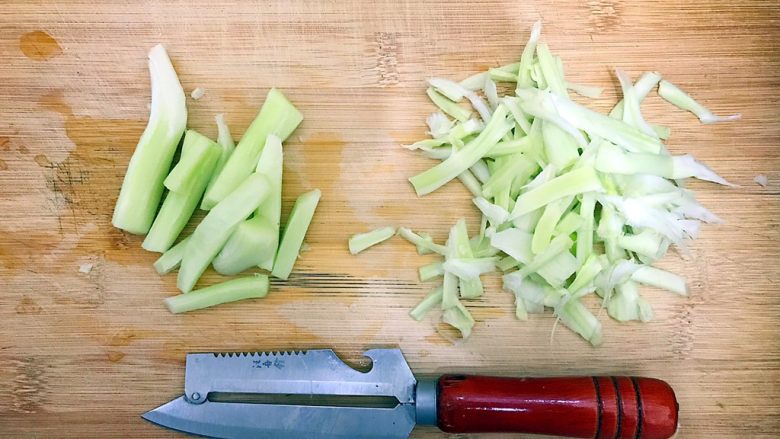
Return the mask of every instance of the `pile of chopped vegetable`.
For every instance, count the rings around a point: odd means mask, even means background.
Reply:
[[[611,317],[619,321],[649,321],[653,316],[651,305],[641,297],[639,285],[652,285],[683,296],[689,294],[684,278],[653,266],[673,246],[685,256],[689,239],[695,238],[702,222],[717,223],[720,219],[696,201],[692,192],[683,186],[683,180],[692,177],[725,185],[731,184],[689,155],[671,155],[662,142],[670,135],[667,127],[650,124],[643,118],[639,103],[656,86],[661,97],[680,108],[694,113],[704,124],[737,119],[739,115],[719,117],[655,72],[645,73],[633,84],[625,72],[616,71],[624,97],[607,116],[570,100],[570,91],[595,98],[602,90],[566,82],[561,60],[540,40],[541,24],[536,22],[519,62],[468,77],[460,82],[439,78],[429,79],[427,94],[439,110],[427,119],[431,137],[408,146],[441,163],[409,179],[419,197],[431,193],[457,177],[473,195],[473,203],[483,216],[479,233],[470,237],[463,219],[451,228],[446,245],[437,244],[429,237],[401,227],[397,233],[417,246],[418,253],[432,252],[441,255],[442,261],[419,268],[421,282],[442,278],[442,282],[409,313],[418,320],[435,307],[442,310],[441,319],[468,337],[475,322],[461,300],[475,299],[484,293],[480,275],[495,271],[503,272],[503,287],[515,295],[517,319],[526,320],[529,313],[541,313],[550,307],[558,320],[594,345],[602,341],[602,327],[596,315],[582,300],[595,295]],[[354,253],[390,236],[387,228],[354,237],[349,244]],[[508,83],[514,92],[500,97],[496,82]]]
[[[130,161],[113,215],[113,225],[130,233],[146,235],[142,245],[144,249],[163,254],[153,265],[159,274],[165,274],[178,268],[177,286],[185,294],[165,299],[170,312],[179,313],[247,298],[264,297],[268,291],[268,276],[259,274],[230,280],[194,291],[196,283],[210,264],[221,274],[234,275],[251,268],[260,268],[281,279],[287,279],[297,258],[320,197],[320,191],[316,189],[300,196],[294,206],[280,241],[283,143],[303,120],[303,116],[280,91],[271,88],[260,111],[236,146],[222,114],[217,116],[218,143],[193,130],[186,130],[187,118],[186,100],[183,89],[164,48],[158,44],[148,53],[152,87],[152,101],[149,122]],[[189,237],[180,236],[198,206],[208,212]],[[172,162],[183,136],[180,160],[171,168]],[[157,208],[167,188],[162,207]]]

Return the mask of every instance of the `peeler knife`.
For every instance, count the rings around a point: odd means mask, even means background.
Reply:
[[[196,435],[221,438],[318,439],[385,439],[406,438],[416,424],[437,426],[446,432],[459,433],[511,432],[587,438],[626,439],[665,439],[674,435],[677,429],[678,405],[672,388],[663,381],[651,378],[603,376],[599,377],[513,378],[447,374],[434,378],[415,378],[399,349],[371,349],[363,354],[373,361],[369,371],[356,370],[345,363],[330,349],[294,352],[238,353],[194,353],[186,355],[185,394],[144,414],[145,419],[161,426]]]

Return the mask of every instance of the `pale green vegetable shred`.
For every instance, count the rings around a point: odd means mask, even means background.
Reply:
[[[602,343],[602,327],[597,315],[600,308],[617,321],[650,320],[653,316],[652,306],[641,296],[640,285],[654,286],[683,296],[689,293],[684,278],[651,265],[665,256],[671,244],[684,254],[690,239],[696,238],[701,222],[723,222],[695,200],[692,192],[683,186],[684,179],[695,178],[724,185],[732,185],[690,155],[669,155],[663,141],[670,136],[670,128],[645,121],[640,104],[658,84],[661,97],[683,109],[693,112],[705,123],[738,119],[738,115],[719,117],[653,71],[641,75],[634,84],[627,72],[615,72],[624,98],[606,115],[571,100],[569,90],[586,97],[598,97],[604,88],[568,83],[561,60],[541,38],[541,24],[536,22],[519,62],[475,74],[459,82],[441,78],[432,79],[427,93],[437,107],[456,121],[439,112],[428,119],[434,138],[416,142],[410,147],[441,163],[409,179],[418,196],[429,194],[457,177],[473,195],[473,202],[482,219],[479,234],[469,237],[464,220],[459,220],[450,230],[447,245],[439,245],[403,227],[397,233],[423,250],[437,253],[442,259],[419,268],[420,281],[441,280],[441,286],[433,290],[409,314],[418,321],[431,310],[441,308],[440,319],[468,337],[475,324],[465,304],[483,294],[481,277],[492,272],[503,272],[503,287],[514,294],[518,320],[551,308],[560,322],[594,345]],[[500,97],[495,82],[514,83],[512,92]],[[470,123],[473,112],[480,114],[486,124]],[[464,107],[469,101],[474,111]]]

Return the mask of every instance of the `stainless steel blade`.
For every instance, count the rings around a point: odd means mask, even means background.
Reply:
[[[374,349],[363,353],[372,360],[372,369],[368,372],[357,371],[344,363],[331,349],[305,351],[297,353],[238,353],[224,354],[204,353],[187,355],[185,379],[185,396],[190,402],[197,403],[204,402],[210,392],[321,395],[394,396],[402,403],[414,403],[415,379],[399,349]]]
[[[300,352],[201,354],[187,354],[185,379],[185,395],[143,415],[145,419],[169,428],[200,435],[224,438],[239,438],[258,437],[284,439],[303,438],[321,439],[374,438],[407,438],[415,423],[415,379],[399,349],[375,349],[364,352],[372,361],[372,368],[367,372],[357,371],[346,364],[331,350],[315,350]],[[393,397],[400,403],[393,408],[370,406],[344,406],[250,403],[244,402],[215,402],[209,399],[210,394],[238,394]]]
[[[193,434],[219,438],[241,439],[249,438],[286,439],[394,439],[407,438],[414,426],[414,406],[410,404],[400,404],[393,409],[300,406],[205,402],[201,404],[190,403],[183,396],[142,415],[145,419],[165,427]]]

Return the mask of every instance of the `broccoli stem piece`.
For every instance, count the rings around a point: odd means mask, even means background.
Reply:
[[[348,245],[350,253],[355,255],[366,249],[382,242],[392,237],[396,232],[395,228],[387,226],[364,233],[353,235],[349,240]]]
[[[321,192],[318,188],[299,196],[294,205],[284,231],[277,253],[275,261],[273,266],[272,275],[281,279],[287,279],[293,268],[295,262],[299,254],[301,246],[318,204],[321,196]]]
[[[189,236],[170,248],[161,255],[154,264],[154,266],[159,275],[164,275],[178,268],[186,250],[186,246],[190,238]]]
[[[432,291],[409,312],[409,315],[415,320],[419,321],[431,310],[441,303],[442,300],[443,288],[440,286]]]
[[[196,228],[191,237],[181,264],[177,280],[177,286],[183,292],[190,292],[197,281],[208,266],[225,244],[236,227],[253,212],[268,195],[270,191],[270,186],[265,177],[256,173],[251,175],[232,192],[215,206],[206,216]]]
[[[269,281],[266,275],[257,275],[230,280],[185,294],[175,296],[165,299],[165,304],[172,313],[176,314],[209,307],[225,303],[237,301],[252,298],[261,298],[267,295],[269,287]]]
[[[188,182],[182,186],[180,190],[170,190],[167,195],[157,216],[142,245],[147,251],[163,252],[168,250],[186,225],[193,213],[201,197],[212,174],[220,152],[218,145],[206,137],[190,129],[185,136],[181,161],[175,166],[170,175],[176,175],[180,182]]]
[[[264,103],[258,114],[243,136],[211,187],[206,192],[202,205],[207,210],[212,208],[219,202],[225,198],[245,180],[254,170],[269,134],[273,134],[283,141],[296,129],[303,119],[302,114],[287,99],[278,89],[270,89]]]
[[[149,51],[149,66],[152,90],[152,100],[149,121],[130,160],[116,204],[112,220],[114,226],[133,234],[144,234],[148,232],[154,219],[163,191],[163,182],[170,168],[172,160],[186,127],[187,115],[185,94],[164,47],[158,44]]]

